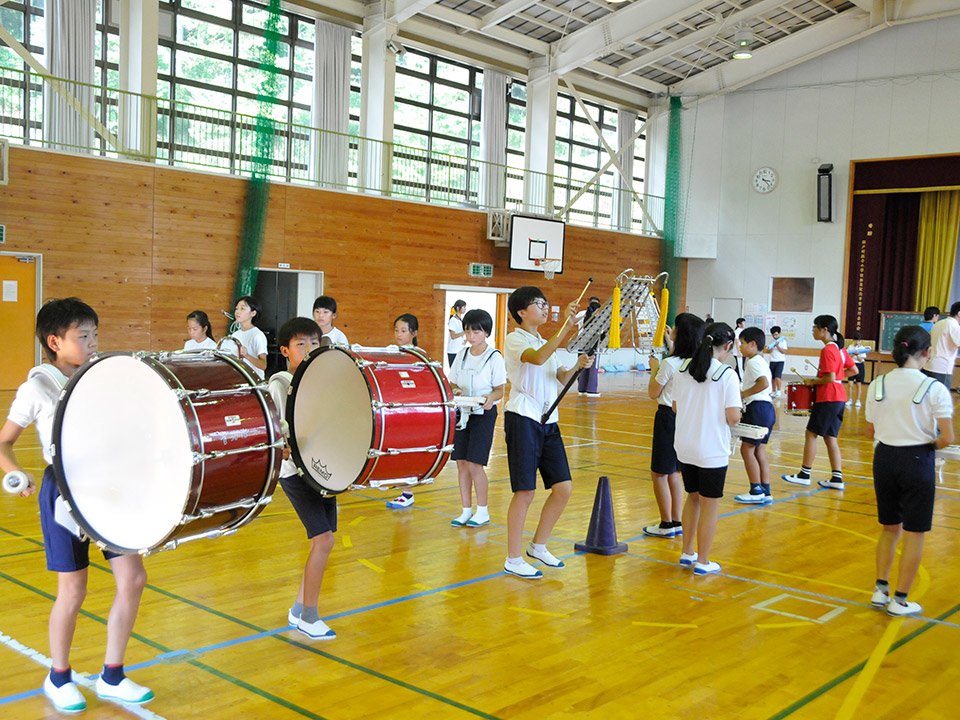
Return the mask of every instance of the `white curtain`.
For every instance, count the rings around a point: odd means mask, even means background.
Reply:
[[[322,131],[314,137],[314,146],[312,154],[316,167],[312,176],[317,178],[321,184],[333,187],[346,187],[348,179],[349,125],[349,106],[351,59],[351,29],[319,20],[316,24],[316,42],[313,103],[313,125]]]
[[[618,113],[618,132],[617,145],[619,153],[617,160],[626,173],[632,177],[634,158],[634,141],[623,147],[633,136],[638,116],[636,112],[630,110],[620,109]],[[614,207],[613,218],[618,228],[622,230],[630,230],[632,222],[632,215],[633,197],[624,178],[617,172],[615,176],[614,188],[618,191],[614,194]]]
[[[506,151],[507,98],[506,77],[503,73],[494,70],[484,69],[481,120],[480,159],[488,164],[482,165],[479,200],[481,206],[493,208],[503,208],[505,204],[506,177],[505,173]]]
[[[49,147],[56,149],[85,151],[93,146],[94,134],[91,122],[95,117],[93,89],[89,85],[93,83],[95,63],[94,56],[97,0],[47,0],[45,8],[48,69],[53,76],[67,79],[74,82],[58,83],[59,92],[48,82],[44,84],[44,136]]]

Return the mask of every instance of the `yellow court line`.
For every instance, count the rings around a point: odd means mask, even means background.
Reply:
[[[854,715],[866,691],[869,687],[894,641],[905,619],[901,617],[891,621],[854,684],[850,691],[845,698],[836,716],[836,720],[850,720]]]
[[[801,621],[797,622],[775,623],[758,623],[754,626],[759,629],[778,629],[785,628],[808,627],[816,624],[812,621]]]
[[[385,573],[385,569],[384,569],[373,563],[363,558],[357,560],[360,563],[372,570],[379,573]]]
[[[809,523],[821,525],[848,533],[867,540],[875,544],[878,539],[874,536],[870,536],[834,523],[815,520],[797,515],[782,512],[782,511],[771,510],[768,514],[802,520]]]
[[[569,614],[546,611],[535,610],[514,606],[510,606],[509,609],[520,612],[535,615],[547,616],[550,617],[565,618],[569,617]]]
[[[661,623],[637,621],[633,621],[632,624],[636,626],[669,628],[691,628],[696,629],[699,625],[691,624]]]
[[[357,525],[365,519],[365,516],[361,515],[359,515],[348,523],[351,526],[355,526]]]
[[[343,546],[346,548],[352,548],[353,546],[351,537],[344,533],[341,537]]]
[[[868,595],[872,594],[873,590],[865,590],[862,588],[856,588],[823,580],[790,573],[781,572],[730,561],[726,561],[723,565],[728,566],[738,567],[756,572],[770,574],[792,579],[814,583],[845,590],[862,595]]]

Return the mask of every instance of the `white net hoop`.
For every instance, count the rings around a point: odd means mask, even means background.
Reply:
[[[552,280],[556,272],[560,269],[562,260],[558,259],[541,259],[536,261],[537,266],[543,271],[546,280]]]

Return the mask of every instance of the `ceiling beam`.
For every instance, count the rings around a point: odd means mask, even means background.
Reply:
[[[715,36],[725,27],[732,27],[740,22],[744,22],[781,6],[784,0],[765,0],[747,8],[734,12],[721,20],[671,42],[664,44],[649,52],[641,54],[634,59],[620,66],[619,77],[633,72],[645,66],[658,61],[688,47]]]
[[[689,16],[713,4],[708,0],[690,4],[677,12],[678,0],[638,0],[576,31],[552,44],[551,69],[561,75],[592,60],[618,50],[635,39],[649,33],[659,31],[665,26]]]
[[[392,22],[401,23],[420,13],[427,8],[437,2],[437,0],[393,0],[384,4],[389,8],[387,20]]]
[[[494,26],[536,4],[535,0],[510,0],[504,4],[489,11],[481,17],[481,29],[485,31]]]

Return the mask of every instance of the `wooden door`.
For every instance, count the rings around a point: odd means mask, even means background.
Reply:
[[[28,255],[0,255],[0,279],[2,283],[2,296],[0,300],[0,321],[6,345],[4,361],[0,365],[0,390],[14,390],[25,380],[27,372],[34,366],[36,359],[36,345],[34,337],[37,289],[37,257]]]

